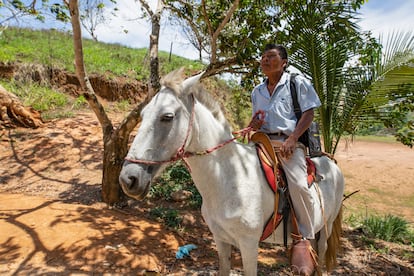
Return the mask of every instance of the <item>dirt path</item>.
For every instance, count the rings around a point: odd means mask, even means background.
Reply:
[[[414,150],[398,143],[389,143],[356,141],[350,145],[346,146],[346,143],[342,143],[336,155],[339,165],[343,170],[346,182],[346,194],[356,191],[360,191],[345,204],[350,213],[373,214],[392,214],[398,216],[402,216],[407,220],[414,224]]]
[[[101,131],[92,114],[85,113],[75,118],[58,120],[36,130],[19,129],[1,137],[0,148],[0,275],[97,275],[145,275],[154,270],[162,275],[209,275],[217,270],[217,257],[212,237],[197,211],[180,210],[188,219],[179,233],[167,228],[163,225],[148,218],[148,206],[146,202],[132,204],[122,210],[110,209],[100,201],[101,166],[99,162],[101,155]],[[346,201],[345,218],[351,214],[396,214],[414,223],[414,151],[397,143],[356,142],[349,146],[342,142],[336,156],[346,178],[346,193],[360,191]],[[339,266],[333,275],[414,275],[414,252],[413,247],[382,243],[385,252],[370,251],[362,240],[362,232],[345,230],[344,251],[339,260]],[[284,248],[265,246],[260,251],[259,268],[261,275],[289,275]],[[175,253],[178,247],[192,242],[199,247],[191,252],[191,257],[184,260],[175,260]],[[240,268],[240,256],[235,250],[234,259],[235,275]]]

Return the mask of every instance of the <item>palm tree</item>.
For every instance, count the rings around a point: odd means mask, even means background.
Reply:
[[[366,114],[372,114],[387,126],[397,128],[400,126],[395,135],[399,141],[408,146],[414,147],[414,120],[407,119],[407,114],[414,111],[414,31],[400,32],[402,31],[393,32],[389,35],[387,40],[383,42],[384,48],[374,56],[375,63],[371,64],[372,70],[372,80],[369,94],[366,101],[359,114],[357,114],[358,118],[366,118]]]
[[[315,88],[323,104],[318,110],[318,119],[321,126],[325,151],[333,154],[342,133],[338,124],[349,104],[343,97],[347,94],[344,90],[345,67],[354,54],[353,48],[355,43],[361,41],[360,33],[354,19],[355,11],[349,4],[332,1],[322,1],[318,0],[304,1],[289,1],[289,6],[285,7],[287,11],[286,16],[287,22],[285,32],[278,33],[278,37],[287,42],[291,52],[290,62],[297,68],[311,77]]]
[[[390,76],[397,67],[413,58],[413,43],[412,34],[396,35],[389,50],[383,51],[379,43],[371,37],[370,33],[361,33],[356,23],[356,9],[360,6],[344,1],[325,1],[319,0],[303,1],[289,1],[285,19],[287,23],[284,31],[277,34],[278,38],[290,46],[291,53],[290,62],[297,68],[311,77],[315,88],[323,104],[318,110],[317,118],[321,126],[325,152],[335,153],[340,138],[347,132],[354,133],[357,123],[361,120],[369,119],[373,112],[367,112],[386,103],[384,94],[390,93],[389,87],[385,88],[383,79]],[[395,88],[397,84],[392,82],[387,84]]]

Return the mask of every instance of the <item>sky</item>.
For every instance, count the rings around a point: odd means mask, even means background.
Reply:
[[[360,10],[360,19],[358,23],[363,31],[371,31],[376,38],[382,36],[382,41],[386,41],[387,35],[396,30],[414,30],[414,18],[412,14],[414,10],[414,0],[368,0]],[[149,22],[144,19],[137,20],[140,13],[140,4],[135,0],[117,0],[117,3],[119,11],[117,17],[111,19],[108,24],[99,26],[96,32],[99,41],[110,43],[117,43],[134,48],[147,48],[149,45],[149,37],[151,28]],[[171,46],[173,54],[179,55],[191,59],[197,59],[198,55],[196,50],[192,48],[176,28],[161,26],[159,50],[169,51]],[[19,23],[21,27],[33,26],[39,28],[50,28],[50,23],[43,23],[22,21]],[[149,0],[151,7],[155,10],[156,0]],[[69,30],[71,25],[67,24],[65,28]]]
[[[414,19],[413,15],[414,7],[414,0],[368,0],[363,6],[360,11],[360,19],[359,24],[363,30],[372,31],[373,35],[377,38],[381,36],[385,36],[391,32],[400,30],[409,31],[414,31]]]

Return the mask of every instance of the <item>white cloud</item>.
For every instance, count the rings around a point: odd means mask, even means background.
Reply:
[[[109,6],[105,12],[110,15],[111,20],[103,25],[98,26],[96,33],[99,40],[110,43],[119,43],[130,47],[139,48],[148,47],[149,42],[150,24],[144,19],[139,19],[141,12],[140,6],[133,0],[119,0],[117,5],[118,9],[117,15],[113,18],[110,14],[112,10]]]
[[[149,38],[151,31],[151,25],[148,19],[142,18],[141,4],[134,0],[117,0],[117,6],[118,10],[117,16],[112,18],[109,24],[99,26],[96,32],[99,40],[108,43],[119,43],[123,45],[135,48],[149,48]],[[168,26],[162,23],[161,25],[159,46],[160,50],[170,52],[171,43],[173,43],[173,54],[179,55],[191,59],[197,59],[197,53],[195,49],[189,46],[178,30],[174,27]],[[148,2],[152,10],[155,11],[157,3],[157,0],[150,0]],[[108,5],[107,14],[111,11],[110,7]]]
[[[370,0],[361,8],[361,20],[359,23],[363,30],[371,31],[375,38],[383,36],[385,40],[389,34],[395,31],[414,31],[414,21],[412,13],[414,10],[414,1],[410,0],[395,0],[391,1],[377,0]]]

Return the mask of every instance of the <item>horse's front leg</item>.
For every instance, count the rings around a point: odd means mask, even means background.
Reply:
[[[219,276],[227,276],[230,274],[231,264],[231,244],[222,241],[216,240],[216,245],[218,253],[219,261]]]
[[[247,276],[257,276],[257,267],[258,253],[259,243],[258,241],[254,239],[250,239],[246,238],[240,243],[240,250],[242,258],[244,275]]]

